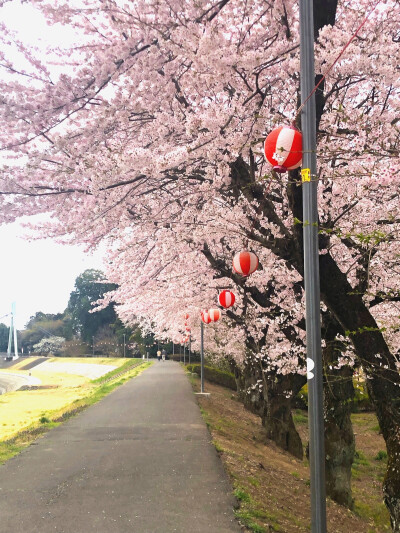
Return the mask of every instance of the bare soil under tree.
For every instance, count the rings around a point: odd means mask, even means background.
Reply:
[[[257,533],[276,531],[287,533],[310,532],[310,504],[309,471],[307,459],[299,460],[284,452],[266,438],[266,432],[261,423],[261,419],[244,408],[232,391],[211,383],[206,383],[206,391],[212,394],[208,397],[199,397],[199,403],[217,449],[232,480],[239,507],[236,512],[238,517],[247,530]],[[381,435],[376,417],[373,413],[352,414],[356,443],[356,456],[352,473],[352,486],[354,501],[354,512],[327,499],[327,528],[330,533],[383,533],[391,530],[388,513],[382,499],[382,483],[386,465],[385,443]],[[305,446],[308,438],[307,412],[298,410],[293,412],[296,425]],[[194,389],[199,389],[199,380],[193,376],[192,381]]]

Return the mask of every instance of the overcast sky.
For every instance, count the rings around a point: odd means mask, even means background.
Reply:
[[[90,267],[103,270],[102,256],[100,252],[93,256],[85,254],[81,248],[74,246],[60,245],[49,239],[31,242],[22,239],[21,235],[27,232],[17,223],[5,226],[0,226],[0,248],[1,252],[0,263],[0,317],[10,312],[12,302],[16,301],[16,324],[18,329],[22,329],[31,316],[40,311],[47,313],[54,313],[63,312],[67,305],[70,293],[74,288],[74,283],[77,276]],[[9,325],[9,317],[0,318],[0,322]]]

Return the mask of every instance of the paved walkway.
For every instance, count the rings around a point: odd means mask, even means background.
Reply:
[[[47,434],[20,454],[0,467],[0,533],[187,533],[237,533],[241,530],[233,518],[231,488],[201,416],[188,380],[177,362],[157,362],[140,376],[120,387],[100,402]]]

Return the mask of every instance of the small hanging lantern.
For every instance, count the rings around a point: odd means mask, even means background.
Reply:
[[[201,319],[205,324],[209,324],[211,321],[210,315],[208,310],[205,310],[201,312]]]
[[[258,267],[259,262],[258,258],[254,253],[246,251],[238,253],[234,256],[233,261],[233,268],[235,272],[243,276],[247,276],[253,273]]]
[[[189,327],[187,327],[185,328],[187,332],[190,332],[191,330],[191,328]]]
[[[217,308],[215,309],[210,309],[208,313],[209,313],[210,320],[215,322],[219,320],[221,316],[221,311]]]
[[[302,134],[294,126],[282,126],[273,130],[266,138],[264,144],[264,153],[267,160],[272,166],[275,172],[282,173],[292,170],[301,166],[302,162]]]
[[[219,303],[222,307],[227,308],[231,307],[235,302],[235,296],[233,292],[228,290],[224,290],[219,294],[218,299]]]
[[[185,313],[183,316],[184,320],[187,320],[189,318],[189,314]]]

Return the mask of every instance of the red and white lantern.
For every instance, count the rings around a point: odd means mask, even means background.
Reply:
[[[184,320],[187,320],[189,318],[189,314],[185,313],[183,316]]]
[[[302,163],[302,135],[296,128],[289,126],[282,126],[273,130],[267,137],[264,143],[264,152],[267,160],[276,172],[281,173],[300,167]]]
[[[233,268],[235,272],[243,276],[247,276],[253,273],[258,267],[259,262],[257,257],[254,253],[246,251],[238,253],[234,256],[233,261]]]
[[[211,309],[208,311],[210,319],[215,322],[219,320],[221,316],[221,311],[217,308],[213,309]]]
[[[208,324],[211,322],[211,317],[210,319],[209,311],[207,310],[205,310],[201,312],[201,321],[202,319],[203,323]]]
[[[219,294],[218,299],[219,303],[222,307],[227,308],[231,307],[235,302],[235,297],[234,293],[228,290],[224,290]]]

